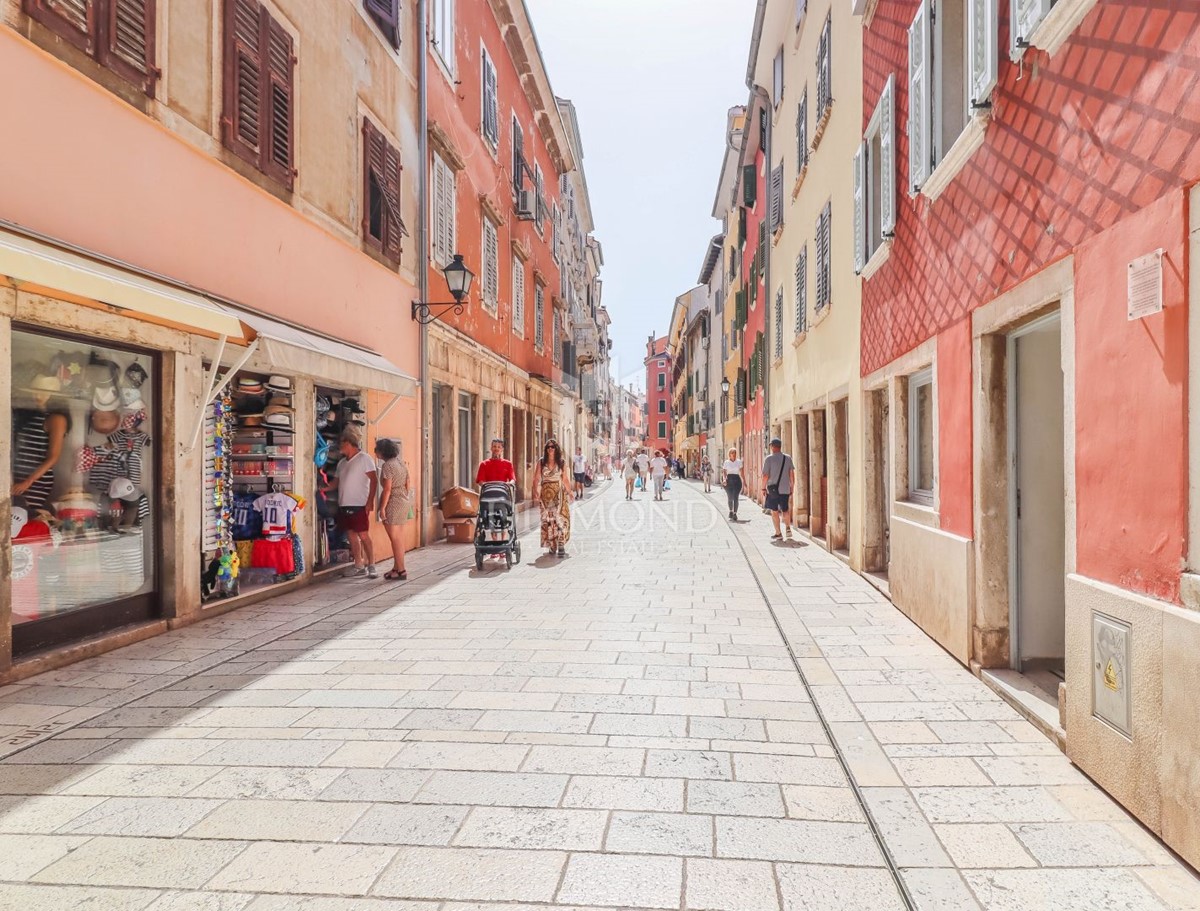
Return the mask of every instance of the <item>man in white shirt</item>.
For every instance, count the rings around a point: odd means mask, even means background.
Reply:
[[[640,448],[635,459],[639,476],[641,480],[641,488],[643,492],[648,488],[650,459],[645,450]]]
[[[586,477],[587,459],[583,456],[581,447],[576,447],[573,459],[573,474],[575,497],[576,500],[581,500],[584,495],[584,490]]]
[[[650,465],[654,483],[655,500],[662,500],[665,485],[667,468],[667,461],[663,456],[661,451],[655,450],[655,457],[651,460]]]
[[[364,577],[377,578],[370,535],[370,516],[374,509],[378,480],[378,473],[374,459],[360,448],[361,441],[357,431],[346,429],[340,437],[340,451],[343,457],[337,466],[335,477],[328,489],[338,491],[337,527],[347,533],[354,565],[343,573],[344,577],[355,578]]]

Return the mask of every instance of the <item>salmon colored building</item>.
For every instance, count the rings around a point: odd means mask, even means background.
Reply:
[[[1193,697],[1200,659],[1198,427],[1196,322],[1187,315],[1200,296],[1193,264],[1200,228],[1194,74],[1200,51],[1200,12],[1193,4],[1073,0],[1007,3],[934,0],[883,0],[859,4],[864,20],[864,144],[856,190],[863,284],[861,368],[866,396],[875,399],[867,442],[867,510],[885,523],[890,541],[889,584],[895,603],[964,663],[969,663],[1058,740],[1072,759],[1192,864],[1200,863],[1200,743]]]
[[[567,284],[564,280],[566,202],[562,199],[563,177],[575,168],[573,151],[523,3],[518,0],[433,0],[429,58],[430,230],[429,292],[432,300],[449,300],[442,270],[457,254],[476,276],[463,312],[448,311],[429,327],[431,502],[452,485],[472,486],[477,465],[492,438],[502,438],[517,469],[520,496],[526,497],[533,466],[547,440],[555,438],[569,454],[577,444],[575,422],[563,419],[565,399],[578,398],[577,368],[569,331]]]
[[[0,69],[6,128],[0,156],[0,394],[13,429],[0,437],[0,510],[0,682],[129,642],[301,585],[350,558],[346,540],[334,525],[339,495],[321,492],[337,461],[337,433],[354,428],[368,451],[381,436],[396,439],[419,485],[419,335],[408,305],[418,295],[419,127],[414,4],[345,0],[216,0],[202,4],[92,0],[90,17],[75,14],[82,4],[0,0]],[[380,528],[375,527],[375,559],[391,557]]]
[[[669,454],[672,450],[674,421],[672,415],[672,404],[673,390],[672,383],[673,371],[668,336],[657,338],[649,336],[645,361],[647,373],[646,388],[646,408],[645,434],[641,443],[651,454],[655,448]]]

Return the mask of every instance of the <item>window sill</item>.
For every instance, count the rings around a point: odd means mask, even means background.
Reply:
[[[1098,0],[1059,0],[1035,28],[1029,39],[1030,44],[1052,56],[1057,53],[1095,5]]]
[[[791,196],[793,201],[797,198],[803,183],[807,174],[808,166],[806,162],[800,171],[793,185]]]
[[[890,255],[893,238],[889,237],[883,239],[880,245],[871,256],[860,272],[860,277],[865,280],[870,279],[879,268],[886,262]]]
[[[831,302],[819,308],[815,309],[813,321],[808,331],[811,331],[821,324],[828,316],[832,309]]]
[[[816,123],[811,144],[811,152],[815,153],[826,130],[831,117],[833,105],[833,101],[831,99],[822,114],[819,117]]]
[[[808,330],[796,334],[792,342],[792,347],[797,348],[807,339]]]
[[[976,151],[983,143],[989,118],[986,113],[976,115],[971,118],[963,131],[918,191],[932,202],[936,201],[954,180]]]
[[[893,501],[893,515],[902,519],[931,528],[939,528],[939,520],[937,510],[929,503],[910,499]]]

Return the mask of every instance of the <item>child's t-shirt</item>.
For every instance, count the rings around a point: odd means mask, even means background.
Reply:
[[[299,508],[298,502],[288,494],[279,492],[263,495],[254,501],[253,506],[262,516],[262,533],[266,538],[277,539],[288,534],[290,530],[291,513]]]

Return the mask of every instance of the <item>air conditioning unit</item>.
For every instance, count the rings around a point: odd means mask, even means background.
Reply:
[[[516,212],[519,219],[524,220],[532,220],[535,218],[536,196],[536,191],[529,189],[523,189],[517,193]]]

